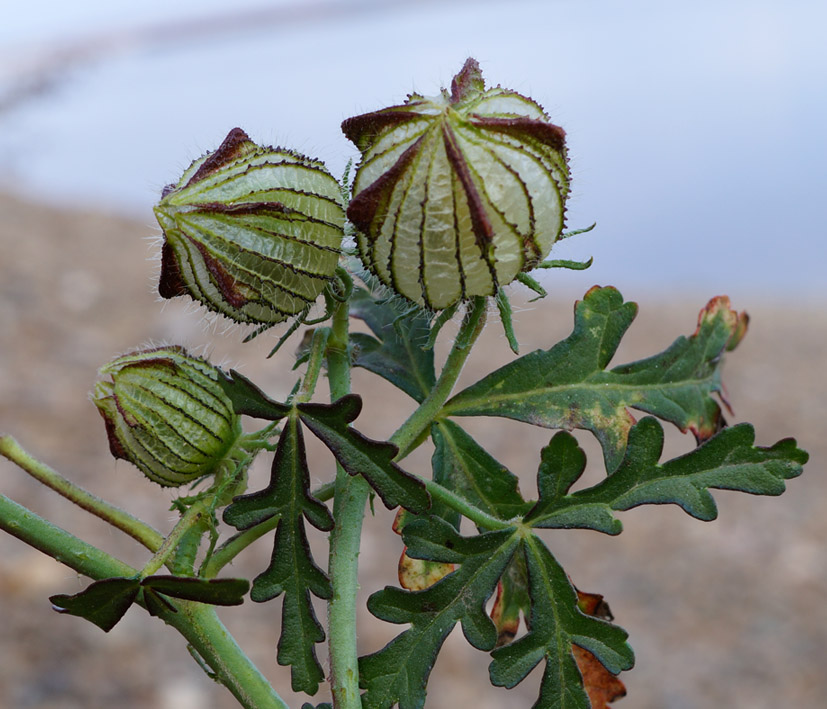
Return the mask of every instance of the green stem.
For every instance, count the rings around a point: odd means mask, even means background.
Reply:
[[[176,612],[162,611],[161,618],[179,631],[212,671],[220,682],[225,685],[245,709],[287,709],[287,705],[275,691],[226,630],[211,606],[187,601],[173,601]],[[76,571],[95,580],[114,577],[136,577],[137,570],[47,521],[29,510],[0,494],[0,528]]]
[[[235,534],[228,539],[214,552],[212,556],[203,567],[199,575],[205,578],[214,578],[222,568],[233,561],[236,556],[248,546],[264,535],[273,530],[278,526],[281,516],[276,515],[250,528]]]
[[[313,332],[308,360],[306,373],[296,399],[298,403],[310,401],[315,389],[324,359],[326,346],[329,340],[330,332],[329,328],[320,328]]]
[[[201,499],[192,504],[181,517],[156,553],[141,571],[141,579],[153,574],[164,565],[169,558],[175,551],[185,535],[194,527],[200,523],[205,514],[210,514],[206,499]]]
[[[441,502],[459,513],[479,526],[489,530],[497,530],[506,529],[514,526],[513,522],[497,518],[483,511],[471,504],[460,495],[431,480],[422,480],[432,498]]]
[[[36,459],[24,450],[12,436],[1,436],[0,441],[0,453],[43,484],[85,510],[100,518],[129,535],[151,551],[156,552],[164,542],[164,536],[147,524],[115,506],[101,499],[66,479],[46,464]]]
[[[450,395],[474,344],[484,328],[487,310],[486,297],[475,297],[469,310],[466,314],[459,332],[435,386],[421,404],[393,435],[389,440],[400,448],[395,460],[401,460],[417,447],[427,433],[431,424]]]
[[[361,709],[361,702],[359,688],[358,657],[356,638],[356,601],[358,586],[358,561],[363,517],[370,488],[362,476],[349,476],[341,466],[337,465],[333,514],[335,525],[330,537],[329,573],[333,591],[328,610],[330,669],[333,704],[336,709]],[[339,303],[333,314],[331,334],[328,343],[328,374],[332,401],[340,398],[350,392],[350,365],[348,353],[348,303]]]

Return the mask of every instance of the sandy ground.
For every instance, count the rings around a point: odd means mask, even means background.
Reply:
[[[807,469],[780,500],[717,492],[721,518],[716,523],[698,523],[674,507],[638,509],[622,515],[626,533],[615,539],[591,532],[558,532],[547,535],[551,547],[580,589],[603,593],[637,653],[637,667],[623,676],[630,694],[616,706],[640,709],[819,707],[827,695],[827,567],[823,550],[827,534],[825,462],[827,458],[827,380],[823,373],[827,313],[817,303],[763,302],[759,296],[754,303],[735,303],[753,316],[750,334],[726,364],[725,381],[738,420],[753,421],[763,446],[793,434],[812,455]],[[154,226],[94,214],[59,211],[0,196],[0,431],[13,434],[25,447],[72,479],[166,530],[171,527],[170,494],[109,456],[100,419],[87,397],[99,366],[117,354],[150,342],[174,342],[193,347],[210,342],[213,360],[232,363],[278,398],[289,393],[293,379],[290,356],[264,361],[273,338],[240,346],[241,332],[205,328],[202,318],[184,303],[159,304],[151,286]],[[14,539],[2,535],[0,549],[0,706],[16,709],[93,709],[113,706],[170,709],[220,709],[236,706],[226,690],[210,682],[191,660],[180,637],[136,608],[110,633],[50,610],[48,595],[79,590],[87,581]],[[453,633],[434,671],[427,708],[531,706],[538,676],[511,691],[487,687],[487,659]],[[138,545],[40,487],[6,460],[0,460],[0,492],[135,565],[142,565],[147,555]],[[712,292],[681,299],[641,298],[641,312],[615,362],[621,362],[659,352],[678,335],[693,331],[697,314]],[[290,694],[288,674],[274,662],[280,603],[230,609],[221,616],[293,707],[304,699]],[[521,476],[525,493],[534,492],[538,449],[549,440],[549,431],[493,420],[471,422],[491,452]],[[591,285],[585,273],[579,293],[553,294],[544,304],[519,314],[518,331],[525,352],[552,344],[571,330],[571,302]],[[362,559],[364,596],[394,580],[399,541],[388,529],[392,516],[379,506],[367,523]],[[360,427],[374,437],[388,435],[411,409],[411,402],[366,373],[356,372],[354,387],[370,390]],[[492,325],[463,379],[468,382],[507,360],[509,354],[498,327]],[[362,614],[360,642],[371,652],[399,630]],[[270,552],[264,542],[251,548],[232,571],[250,577],[265,566]],[[323,452],[310,451],[316,480],[329,480],[331,463]],[[672,453],[688,449],[690,441],[672,430],[667,438]],[[587,434],[580,440],[594,460],[599,447]],[[424,451],[408,463],[413,469],[428,463]]]

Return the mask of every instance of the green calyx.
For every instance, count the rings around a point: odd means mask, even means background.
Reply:
[[[340,186],[320,162],[286,149],[257,146],[240,128],[233,129],[218,149],[193,162],[176,184],[167,187],[154,211],[164,234],[159,294],[166,299],[184,294],[236,322],[271,325],[306,312],[333,278],[339,259],[345,217]]]
[[[490,296],[544,259],[563,230],[569,180],[564,131],[552,123],[537,102],[502,87],[486,88],[477,62],[470,58],[453,80],[451,90],[432,98],[413,94],[404,104],[347,119],[341,127],[363,154],[353,184],[353,198],[346,214],[357,229],[359,254],[366,268],[385,284],[412,301],[432,309],[443,309],[472,296]]]
[[[113,457],[129,460],[152,480],[164,486],[179,486],[218,471],[223,462],[230,459],[241,435],[240,419],[218,382],[218,369],[207,361],[190,355],[181,347],[166,347],[135,352],[118,358],[101,368],[100,373],[112,379],[97,382],[92,398],[104,420]]]

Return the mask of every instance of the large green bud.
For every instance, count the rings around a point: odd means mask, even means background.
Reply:
[[[451,90],[433,98],[412,94],[404,104],[347,119],[341,127],[363,154],[353,184],[353,198],[346,214],[358,230],[357,242],[362,262],[380,281],[412,301],[438,310],[472,296],[491,295],[545,258],[562,231],[569,183],[564,130],[550,123],[547,115],[536,102],[515,92],[498,87],[486,89],[477,61],[469,59],[453,80]]]
[[[219,370],[207,361],[190,355],[181,347],[166,347],[136,352],[117,358],[100,369],[100,374],[112,378],[97,382],[92,398],[104,420],[112,454],[133,463],[152,480],[164,486],[178,486],[216,472],[229,455],[241,434],[240,420],[218,381]]]
[[[257,146],[240,128],[234,128],[216,151],[199,158],[186,170],[178,183],[167,187],[154,211],[164,234],[159,292],[164,299],[187,294],[210,309],[241,323],[274,324],[300,313],[313,303],[333,277],[338,264],[345,217],[339,185],[320,162],[285,149]]]

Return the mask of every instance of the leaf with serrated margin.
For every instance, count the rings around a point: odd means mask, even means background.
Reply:
[[[713,298],[701,312],[695,333],[689,337],[680,337],[665,351],[647,359],[605,370],[637,312],[636,303],[625,303],[617,289],[593,287],[576,305],[574,330],[569,337],[548,350],[538,350],[509,363],[453,397],[443,408],[443,415],[478,415],[506,417],[550,428],[590,430],[602,444],[607,472],[616,470],[623,458],[629,430],[635,421],[627,407],[645,411],[677,425],[682,431],[691,430],[700,442],[714,434],[722,424],[721,406],[711,395],[721,390],[720,365],[724,351],[733,348],[743,336],[747,321],[746,315],[731,310],[726,296]]]
[[[402,313],[389,302],[378,302],[366,289],[354,289],[350,302],[350,316],[364,321],[376,337],[363,333],[350,333],[353,366],[362,367],[382,377],[406,393],[418,402],[422,402],[434,386],[436,380],[433,349],[424,349],[428,342],[430,331],[429,318],[420,310]]]
[[[329,531],[333,526],[333,520],[327,508],[309,493],[309,474],[303,437],[297,414],[291,413],[282,430],[273,462],[269,486],[260,491],[237,497],[224,513],[224,521],[239,529],[246,529],[273,517],[279,517],[270,566],[254,580],[251,597],[254,601],[263,602],[284,594],[281,631],[277,656],[279,664],[290,665],[293,690],[314,694],[325,677],[315,653],[315,644],[324,641],[325,634],[315,615],[311,604],[310,593],[327,600],[332,595],[328,576],[314,563],[307,539],[303,517],[320,530]]]
[[[365,709],[383,709],[398,703],[400,709],[418,709],[424,705],[428,677],[444,640],[459,621],[469,642],[478,649],[489,650],[496,644],[497,630],[485,611],[485,605],[519,543],[519,538],[513,528],[467,538],[461,536],[450,523],[435,517],[415,521],[406,526],[403,536],[410,555],[420,558],[458,564],[458,569],[425,590],[412,592],[389,586],[369,597],[368,608],[377,618],[394,623],[410,623],[411,627],[378,652],[360,658],[360,685],[368,691],[362,696]]]
[[[302,421],[330,450],[345,470],[351,475],[361,474],[368,482],[389,509],[400,506],[417,513],[425,511],[430,505],[430,498],[423,483],[401,469],[394,461],[398,448],[390,443],[371,440],[348,425],[360,414],[362,402],[358,395],[348,394],[330,405],[310,403],[297,404],[297,409]]]
[[[630,432],[626,456],[617,471],[595,486],[568,495],[568,488],[580,474],[573,475],[574,467],[564,462],[557,468],[541,466],[539,475],[540,500],[524,519],[534,527],[581,527],[616,534],[622,530],[621,524],[611,513],[645,504],[677,504],[693,517],[706,521],[717,518],[717,506],[708,488],[743,491],[751,494],[777,496],[785,491],[785,480],[800,475],[809,455],[797,447],[794,439],[783,439],[771,447],[756,447],[754,429],[750,424],[741,424],[725,429],[689,453],[660,464],[664,435],[660,422],[651,417],[645,417]],[[552,460],[557,450],[577,448],[576,442],[569,433],[557,433],[549,447]]]
[[[634,663],[634,654],[626,641],[628,634],[621,628],[579,611],[576,593],[563,570],[542,542],[534,536],[525,539],[524,545],[532,607],[530,631],[515,642],[493,651],[489,672],[493,685],[513,688],[541,661],[545,661],[545,669],[535,709],[591,709],[574,654],[574,645],[587,649],[613,674],[630,669]]]
[[[432,462],[434,481],[460,495],[476,507],[495,517],[507,520],[524,513],[527,507],[519,491],[517,477],[495,459],[458,425],[448,420],[440,420],[432,426],[431,432],[435,447]]]
[[[224,392],[231,400],[235,413],[239,415],[246,415],[267,420],[277,421],[288,415],[291,409],[289,405],[274,401],[261,391],[255,384],[235,370],[230,370],[229,374],[219,370],[220,374],[218,381]]]

